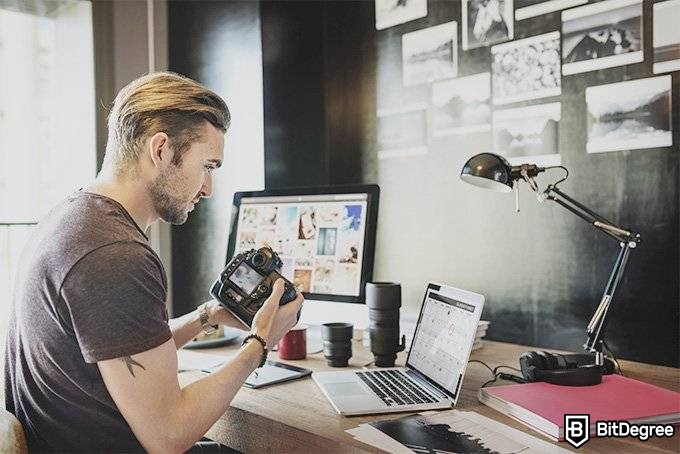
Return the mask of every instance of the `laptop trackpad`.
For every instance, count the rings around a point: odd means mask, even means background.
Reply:
[[[342,382],[340,383],[328,383],[324,385],[327,391],[330,396],[337,396],[348,397],[354,395],[365,395],[366,391],[356,382]]]

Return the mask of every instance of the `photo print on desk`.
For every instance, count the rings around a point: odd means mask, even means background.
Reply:
[[[411,86],[456,77],[457,73],[457,22],[453,21],[402,35],[402,52],[403,86]]]
[[[515,0],[515,18],[517,21],[526,19],[577,6],[585,4],[589,1],[587,0]]]
[[[457,134],[483,132],[491,131],[490,84],[490,73],[482,73],[436,83],[432,87],[433,125],[433,136],[443,136]]]
[[[427,0],[375,0],[376,29],[381,30],[427,16]]]
[[[414,452],[421,453],[513,453],[532,451],[531,446],[497,431],[466,416],[467,412],[446,411],[406,416],[401,418],[371,422],[370,425],[397,441],[405,447]]]
[[[588,139],[586,148],[588,153],[595,153],[611,151],[641,149],[673,146],[672,132],[671,107],[672,98],[671,75],[666,75],[586,88],[587,118]]]
[[[559,150],[558,133],[561,116],[561,103],[557,102],[524,107],[494,111],[493,120],[494,150],[506,158],[513,165],[528,163],[544,166],[561,165]]]
[[[513,0],[462,0],[462,46],[464,50],[482,47],[513,39],[514,33],[513,8]]]
[[[420,104],[411,107],[395,110],[378,110],[377,115],[377,131],[378,159],[418,155],[427,153],[427,126],[426,105]]]
[[[493,104],[498,105],[546,97],[561,95],[560,50],[560,33],[556,31],[498,45],[491,47],[492,62]]]
[[[653,72],[656,74],[667,72],[680,70],[680,0],[670,0],[653,4],[653,39],[654,55]]]
[[[643,35],[642,0],[606,0],[601,2],[579,7],[562,12],[562,36],[563,40],[562,53],[562,74],[567,75],[641,62],[644,60],[643,53]]]

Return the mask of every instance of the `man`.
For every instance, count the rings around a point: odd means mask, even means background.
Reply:
[[[210,375],[182,389],[178,383],[176,350],[194,337],[208,324],[241,325],[216,302],[207,303],[194,312],[168,323],[166,275],[144,232],[158,219],[182,225],[200,199],[211,196],[211,174],[223,161],[224,136],[231,118],[224,100],[196,82],[172,73],[156,73],[135,80],[119,92],[109,116],[109,135],[103,168],[91,186],[72,195],[48,214],[25,250],[16,277],[15,310],[9,327],[6,356],[6,406],[22,422],[31,451],[123,451],[182,452],[190,448],[224,412],[246,378],[261,362],[265,344],[273,345],[293,326],[302,303],[301,295],[285,306],[278,305],[284,287],[279,280],[271,296],[257,314],[249,337],[234,359]]]

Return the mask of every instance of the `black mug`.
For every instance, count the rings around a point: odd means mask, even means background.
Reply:
[[[327,323],[322,325],[323,352],[329,366],[334,367],[347,367],[349,358],[352,356],[352,347],[353,325],[350,323]]]
[[[371,350],[375,359],[375,365],[379,367],[394,367],[397,353],[405,349],[405,336],[402,335],[400,343],[399,310],[401,303],[401,287],[399,283],[383,282],[366,283],[365,293],[366,297],[366,303],[369,309],[369,329]]]

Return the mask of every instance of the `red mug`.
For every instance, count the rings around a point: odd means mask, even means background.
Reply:
[[[294,327],[287,333],[284,336],[278,343],[278,358],[286,360],[292,360],[305,359],[307,351],[306,342],[306,331],[307,327],[304,325],[299,325]]]

